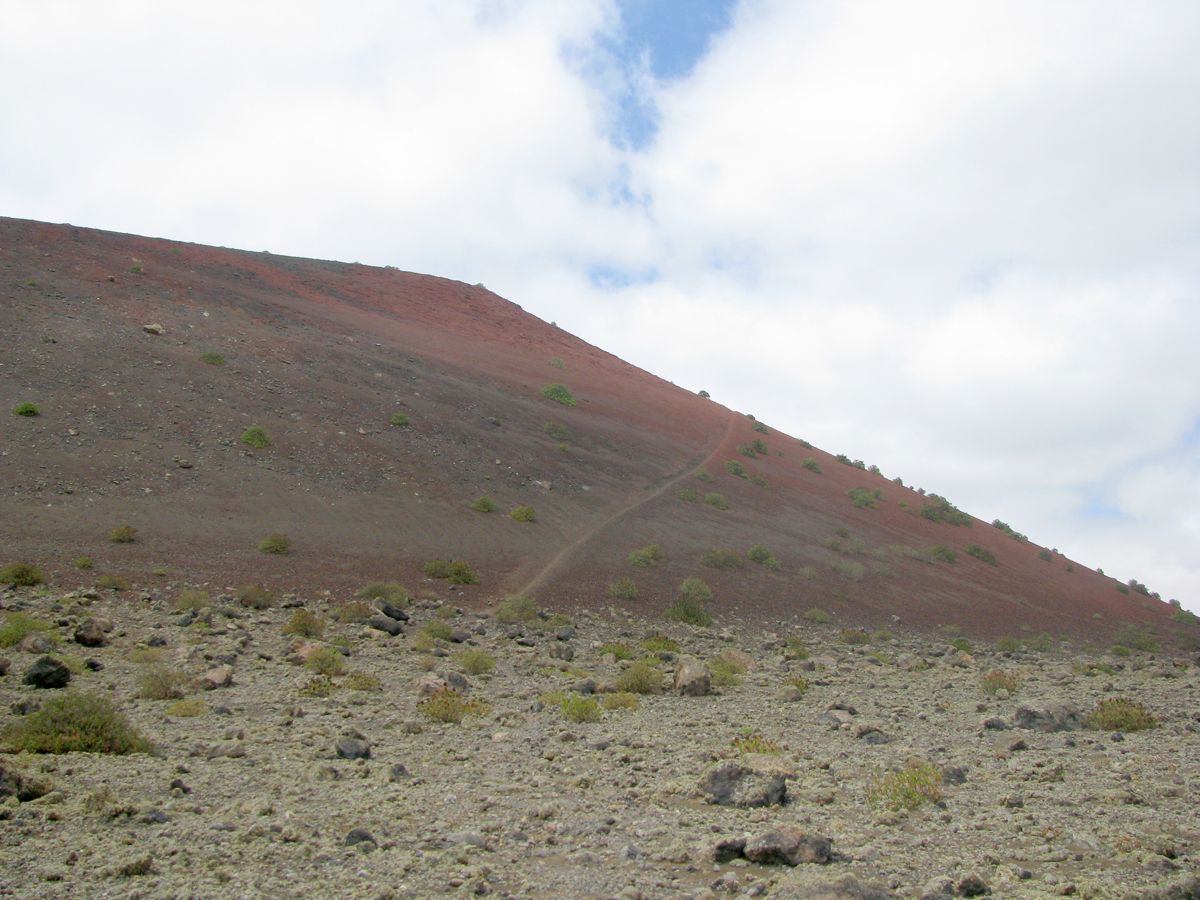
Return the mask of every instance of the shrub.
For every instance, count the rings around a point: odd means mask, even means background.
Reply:
[[[488,513],[493,512],[497,507],[495,502],[490,496],[484,495],[475,500],[471,505],[472,509],[479,512]]]
[[[717,656],[711,660],[709,667],[712,684],[719,687],[724,686],[735,686],[740,684],[740,676],[746,673],[746,667],[736,660],[725,656]]]
[[[729,460],[724,465],[726,471],[730,474],[740,478],[748,478],[749,474],[745,467],[739,462],[735,460]]]
[[[615,692],[613,693],[605,694],[601,702],[604,709],[609,711],[623,709],[637,709],[640,705],[640,700],[638,695],[628,692]]]
[[[264,554],[281,555],[287,555],[290,551],[290,539],[285,534],[277,533],[272,533],[261,540],[258,545],[258,550]]]
[[[945,498],[936,494],[929,494],[921,508],[920,515],[930,521],[949,524],[956,526],[965,526],[970,527],[972,523],[970,516],[962,512]]]
[[[801,466],[805,469],[817,474],[821,474],[822,470],[818,462],[814,458],[808,457],[802,461]]]
[[[565,368],[565,363],[561,357],[556,356],[549,359],[549,365],[556,368],[561,369]]]
[[[705,552],[701,557],[700,563],[706,567],[721,569],[733,569],[743,567],[745,563],[741,554],[734,550],[715,548]]]
[[[70,691],[47,700],[39,710],[4,730],[4,739],[14,750],[37,753],[54,753],[85,752],[119,754],[150,752],[153,748],[152,743],[136,730],[108,699],[97,695]]]
[[[823,609],[813,607],[807,610],[804,614],[804,618],[808,621],[815,624],[828,624],[832,623],[833,619],[832,615]]]
[[[261,610],[272,608],[275,604],[275,599],[273,593],[265,587],[260,585],[247,585],[240,588],[237,593],[237,599],[240,605],[246,608]]]
[[[1014,652],[1020,649],[1022,643],[1018,638],[1010,636],[1006,636],[996,640],[996,650],[1000,652]]]
[[[973,653],[973,647],[969,640],[963,637],[953,637],[947,642],[950,646],[963,653],[969,654]]]
[[[856,487],[847,491],[847,494],[856,508],[876,508],[878,503],[882,499],[882,494],[879,489],[871,490],[864,487]]]
[[[620,577],[609,585],[608,590],[609,595],[617,599],[632,600],[637,598],[638,594],[638,590],[634,581],[627,577]]]
[[[853,581],[859,581],[866,575],[866,568],[863,564],[853,560],[835,556],[827,560],[827,563],[831,569],[841,575]]]
[[[492,654],[480,649],[466,649],[457,654],[456,659],[461,669],[468,674],[475,675],[480,675],[491,671],[495,668],[496,660]]]
[[[712,482],[714,479],[711,473],[709,473],[706,469],[702,468],[696,471],[696,478],[701,481],[707,483]]]
[[[1049,562],[1053,560],[1053,556],[1048,549],[1043,549],[1038,552],[1038,556],[1041,560]]]
[[[1149,652],[1155,652],[1159,649],[1158,644],[1153,635],[1143,628],[1128,623],[1121,626],[1116,633],[1113,640],[1114,644],[1133,650]]]
[[[72,562],[72,565],[79,570],[91,570],[94,566],[94,560],[90,557],[83,556],[75,558]]]
[[[676,497],[684,502],[695,503],[699,502],[700,497],[697,491],[692,488],[684,488],[676,491]]]
[[[763,545],[757,543],[749,549],[747,556],[754,562],[764,566],[770,569],[779,569],[779,563],[777,559],[771,551]]]
[[[156,665],[143,672],[139,678],[139,689],[138,696],[143,699],[156,700],[172,700],[182,698],[185,694],[189,681],[188,677],[181,672],[161,666]]]
[[[328,675],[315,675],[310,679],[299,689],[300,696],[321,698],[330,696],[337,686]]]
[[[934,545],[928,548],[927,553],[932,559],[939,560],[952,564],[956,561],[957,555],[954,550],[944,545]]]
[[[565,718],[573,723],[593,723],[601,720],[602,716],[601,708],[595,699],[577,694],[572,694],[563,698],[560,704],[560,708]]]
[[[631,551],[627,558],[630,564],[639,567],[648,568],[657,566],[666,562],[667,558],[662,546],[656,543]]]
[[[691,576],[680,583],[678,598],[667,611],[668,618],[690,624],[706,627],[712,624],[713,619],[706,609],[706,604],[712,600],[711,588],[702,580]]]
[[[844,643],[851,645],[860,646],[868,644],[870,640],[870,636],[865,630],[859,629],[843,629],[839,634],[839,639]]]
[[[362,692],[376,692],[382,690],[382,683],[380,679],[374,675],[362,672],[352,672],[346,678],[343,683],[345,688]]]
[[[266,431],[260,426],[252,426],[244,431],[240,438],[241,442],[253,448],[260,449],[265,449],[272,446],[272,440]]]
[[[554,383],[544,387],[541,391],[541,395],[546,398],[565,406],[572,407],[576,406],[577,402],[569,390],[564,384],[558,383]]]
[[[1172,620],[1180,624],[1187,625],[1196,625],[1200,624],[1200,617],[1191,611],[1180,608],[1176,608],[1171,614]]]
[[[768,434],[768,428],[762,422],[756,421],[750,427],[755,431],[764,434]]]
[[[846,465],[852,465],[850,458],[846,455],[842,453],[838,453],[835,457],[837,461]]]
[[[992,552],[975,544],[970,544],[963,549],[967,554],[989,565],[996,566],[997,562],[996,558]]]
[[[51,627],[49,623],[42,621],[22,612],[10,612],[5,616],[4,623],[0,628],[0,647],[9,647],[16,646],[27,636],[32,633],[49,631]]]
[[[478,583],[478,579],[470,565],[462,561],[439,559],[426,561],[423,567],[424,574],[429,577],[439,579],[446,579],[452,584],[458,584],[465,585]]]
[[[183,718],[201,716],[207,712],[207,704],[199,698],[177,700],[166,707],[165,712],[167,716]]]
[[[749,481],[756,486],[764,489],[769,487],[769,483],[766,478],[758,475],[751,475]]]
[[[400,413],[393,413],[389,418],[389,425],[392,427],[407,427],[410,423],[410,419],[406,414]]]
[[[564,425],[555,421],[549,421],[544,424],[543,430],[548,436],[557,441],[567,441],[571,439],[571,431]]]
[[[640,643],[641,647],[648,652],[653,653],[673,653],[679,651],[679,644],[672,639],[657,632],[653,632],[645,637]]]
[[[731,746],[740,753],[767,754],[781,754],[785,748],[779,742],[765,737],[761,732],[751,729],[736,737],[731,742]]]
[[[985,694],[994,694],[1002,689],[1013,695],[1020,687],[1023,681],[1017,672],[996,669],[983,674],[980,678],[980,686]]]
[[[520,522],[532,522],[536,521],[536,513],[533,507],[526,505],[521,505],[514,508],[510,511],[510,517],[514,520]]]
[[[640,660],[633,663],[622,671],[616,680],[615,685],[618,691],[636,694],[648,694],[657,693],[662,690],[663,675],[653,663],[645,660]]]
[[[121,576],[106,574],[96,576],[95,585],[100,588],[116,591],[124,591],[129,589],[129,584],[128,580]]]
[[[318,639],[323,636],[326,626],[326,620],[321,616],[307,609],[296,609],[284,627],[283,633]]]
[[[433,721],[456,724],[461,723],[465,716],[484,716],[488,710],[487,704],[466,697],[454,688],[442,688],[416,705],[420,713]]]
[[[381,601],[400,606],[408,605],[411,598],[406,588],[398,582],[387,582],[378,581],[369,583],[354,594],[360,599]]]
[[[0,570],[0,583],[9,584],[19,587],[35,586],[44,583],[44,574],[36,567],[27,563],[13,563]]]
[[[757,449],[751,444],[740,444],[737,448],[739,453],[750,458],[755,458],[758,454]]]
[[[511,597],[500,603],[495,614],[496,621],[502,624],[530,623],[537,620],[539,616],[537,608],[533,601],[527,597]]]
[[[810,685],[807,679],[802,676],[794,676],[785,680],[784,684],[793,688],[803,694],[809,690]]]
[[[601,646],[597,651],[599,655],[612,654],[617,661],[633,659],[634,654],[633,649],[627,644],[619,642],[611,642]]]
[[[346,668],[344,655],[332,647],[323,647],[314,651],[306,660],[304,664],[306,668],[317,674],[331,677],[343,674]]]
[[[844,555],[850,555],[864,552],[866,548],[865,542],[860,538],[851,536],[849,532],[843,528],[836,529],[835,535],[825,539],[824,546],[832,552]]]
[[[1090,727],[1101,730],[1114,731],[1136,731],[1154,728],[1158,723],[1156,717],[1140,703],[1123,698],[1112,697],[1101,700],[1089,716],[1087,721]]]
[[[40,415],[40,410],[36,405],[30,402],[23,402],[14,407],[13,412],[14,415],[24,417],[34,417]]]
[[[1055,640],[1046,632],[1041,632],[1033,637],[1025,639],[1023,643],[1026,649],[1031,651],[1047,653],[1052,651],[1055,647]]]
[[[110,535],[110,541],[114,543],[132,543],[136,541],[137,529],[129,525],[124,525],[113,529]]]
[[[1012,539],[1023,542],[1028,538],[1023,534],[1018,532],[1007,523],[995,518],[991,524],[994,527],[1008,535]]]
[[[725,510],[729,509],[729,504],[722,494],[715,492],[710,492],[705,494],[704,499],[705,504],[721,510]]]
[[[209,351],[202,354],[201,358],[204,363],[214,366],[224,366],[226,362],[224,356],[219,353],[213,351]]]
[[[928,802],[938,802],[942,797],[942,771],[930,762],[910,761],[903,770],[872,779],[866,793],[869,803],[894,811],[913,810]]]
[[[447,641],[451,640],[453,633],[453,629],[447,622],[439,620],[434,620],[427,623],[421,628],[421,632],[429,638],[434,640]]]

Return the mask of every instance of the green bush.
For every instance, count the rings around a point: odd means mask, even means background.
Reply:
[[[265,449],[272,446],[272,440],[266,431],[260,426],[256,425],[246,429],[242,434],[240,438],[242,443],[253,448],[260,449]]]
[[[880,489],[871,490],[864,487],[856,487],[847,491],[847,494],[856,508],[868,508],[873,509],[877,507],[878,503],[883,497]]]
[[[202,354],[201,358],[204,363],[214,366],[224,366],[226,363],[224,356],[217,352],[209,351]]]
[[[809,457],[804,459],[801,464],[803,468],[817,474],[821,474],[822,470],[818,462],[813,458]]]
[[[615,692],[604,695],[601,702],[604,709],[610,711],[636,709],[640,706],[640,700],[638,695],[628,692]]]
[[[730,474],[740,478],[748,478],[749,474],[745,467],[739,462],[735,460],[729,460],[724,465],[726,471]]]
[[[461,561],[438,559],[426,561],[423,567],[423,571],[425,575],[432,578],[448,580],[451,584],[462,585],[478,584],[478,579],[472,568],[468,563]]]
[[[931,559],[940,560],[951,564],[955,562],[957,558],[956,552],[952,549],[943,545],[934,545],[928,548],[927,553]]]
[[[158,665],[153,665],[140,675],[138,696],[143,699],[156,700],[173,700],[182,698],[185,694],[189,683],[188,677],[181,672]]]
[[[393,427],[407,427],[410,423],[410,419],[406,414],[400,413],[393,413],[389,419],[389,425]]]
[[[622,577],[617,579],[609,585],[608,591],[609,595],[615,598],[629,600],[637,599],[638,594],[638,590],[634,581],[627,577]]]
[[[526,505],[520,505],[510,510],[510,517],[514,520],[520,522],[532,522],[536,521],[536,513],[533,507]]]
[[[768,428],[762,422],[756,421],[750,427],[755,431],[764,434],[768,434]]]
[[[684,488],[676,491],[676,497],[684,502],[697,503],[700,498],[698,492],[692,488]]]
[[[734,659],[724,656],[717,656],[710,661],[709,666],[711,682],[714,686],[723,687],[737,686],[741,680],[740,676],[746,673],[746,667]]]
[[[870,803],[893,811],[914,810],[928,802],[935,803],[942,799],[942,771],[933,764],[913,760],[903,770],[872,779],[867,788],[867,799]]]
[[[488,513],[493,512],[497,507],[495,502],[490,496],[484,495],[475,500],[471,505],[472,509],[479,512]]]
[[[30,402],[22,402],[13,408],[13,414],[17,416],[26,417],[34,417],[40,415],[40,410],[36,405]]]
[[[654,632],[645,637],[640,644],[643,649],[651,653],[678,652],[679,648],[679,644],[672,639],[660,633]]]
[[[172,717],[187,718],[200,716],[206,713],[208,708],[206,703],[202,700],[197,698],[177,700],[166,707],[164,711],[165,715]]]
[[[572,694],[563,698],[560,703],[560,708],[565,718],[573,723],[593,723],[602,720],[602,712],[599,703],[593,698],[577,694]]]
[[[1123,698],[1111,697],[1100,700],[1088,718],[1088,726],[1100,730],[1129,732],[1144,730],[1156,727],[1158,721],[1155,716],[1140,703]]]
[[[809,609],[804,613],[803,617],[808,621],[815,624],[830,624],[833,620],[832,615],[823,609],[813,607]]]
[[[561,357],[556,356],[549,359],[549,365],[556,368],[561,369],[565,369],[565,363]]]
[[[1036,652],[1048,653],[1055,649],[1056,641],[1046,632],[1040,632],[1039,634],[1024,640],[1023,645],[1028,650]]]
[[[480,675],[491,671],[495,668],[496,660],[492,654],[480,649],[466,649],[457,654],[456,659],[461,669],[468,674],[475,675]]]
[[[965,547],[964,550],[967,554],[989,565],[995,566],[998,564],[995,555],[988,550],[977,545],[972,544]]]
[[[129,525],[124,525],[113,529],[110,534],[110,541],[114,543],[132,543],[136,541],[137,537],[137,529]]]
[[[571,431],[564,425],[555,421],[549,421],[544,424],[543,432],[556,441],[569,441],[571,438]]]
[[[384,601],[399,606],[407,605],[411,599],[408,591],[403,585],[397,582],[387,582],[378,581],[369,583],[355,593],[357,597],[366,600]]]
[[[749,550],[747,554],[750,560],[767,568],[772,569],[778,569],[780,564],[778,560],[770,550],[761,544],[755,544]]]
[[[138,732],[107,698],[96,695],[70,691],[47,700],[41,708],[24,719],[9,726],[3,732],[3,740],[16,751],[56,754],[74,752],[118,754],[149,752],[154,748],[151,742]]]
[[[1126,623],[1119,628],[1114,636],[1113,643],[1117,646],[1121,646],[1131,650],[1137,650],[1147,652],[1157,652],[1159,648],[1158,642],[1148,630],[1132,624]]]
[[[247,585],[240,588],[237,594],[238,603],[243,607],[261,610],[272,608],[275,604],[274,594],[268,589],[260,585]]]
[[[731,747],[740,753],[753,754],[766,754],[771,755],[783,753],[785,747],[780,743],[767,737],[760,732],[748,728],[744,733],[734,738],[731,742]]]
[[[0,648],[16,646],[22,640],[31,633],[50,631],[52,625],[22,612],[9,612],[5,617],[4,622],[0,629]]]
[[[91,570],[94,566],[94,561],[91,557],[85,556],[81,556],[72,560],[72,565],[79,570]]]
[[[1051,554],[1049,550],[1043,549],[1038,552],[1038,557],[1042,560],[1048,562],[1053,560],[1053,554]]]
[[[1015,652],[1021,648],[1021,642],[1018,638],[1010,636],[1006,636],[996,640],[996,650],[999,652]]]
[[[554,383],[544,387],[541,391],[541,395],[546,398],[565,406],[572,407],[576,406],[577,402],[569,390],[564,384],[558,383]]]
[[[331,677],[343,674],[346,668],[345,659],[342,653],[331,647],[322,647],[310,654],[304,664],[306,668],[317,674]]]
[[[973,647],[969,640],[963,637],[953,637],[948,642],[949,646],[953,647],[963,653],[969,654],[973,653]]]
[[[712,598],[711,588],[702,580],[693,576],[681,582],[677,599],[667,611],[667,615],[670,619],[704,627],[710,626],[714,620],[705,607]]]
[[[95,585],[99,588],[117,591],[124,591],[129,589],[130,585],[128,580],[121,576],[109,574],[103,574],[96,577],[95,581]]]
[[[281,555],[286,555],[290,553],[290,539],[286,535],[279,533],[273,533],[263,538],[258,545],[258,550],[264,554]]]
[[[700,563],[707,567],[721,569],[732,569],[744,567],[745,562],[741,554],[734,550],[715,548],[705,552],[701,557]]]
[[[972,521],[969,515],[961,511],[945,498],[935,494],[929,494],[921,508],[920,515],[930,521],[954,525],[971,527]]]
[[[1007,523],[995,518],[992,523],[992,526],[1003,532],[1013,539],[1022,542],[1026,541],[1027,537],[1023,534],[1018,532]]]
[[[301,608],[296,610],[284,626],[283,633],[318,639],[323,636],[327,624],[323,617],[309,610]]]
[[[1022,677],[1016,672],[997,669],[983,674],[980,679],[980,686],[985,694],[994,694],[1003,689],[1011,695],[1015,694],[1022,684]]]
[[[844,643],[857,646],[867,645],[871,639],[869,635],[864,629],[843,629],[839,634],[839,639]]]
[[[654,663],[644,660],[640,660],[633,663],[622,671],[616,680],[615,685],[620,692],[639,694],[651,694],[661,692],[663,683],[663,676]]]
[[[702,467],[695,473],[697,479],[703,482],[708,483],[714,480],[712,474]]]
[[[40,569],[28,563],[13,563],[0,570],[0,584],[8,584],[19,587],[27,587],[34,586],[44,583],[45,579]]]
[[[667,557],[661,545],[654,543],[630,552],[627,558],[630,564],[639,567],[648,568],[657,566],[666,562]]]
[[[715,492],[705,493],[704,500],[705,504],[721,510],[725,510],[729,509],[729,504],[722,494]]]
[[[489,711],[486,704],[466,697],[454,688],[442,688],[416,705],[421,714],[434,721],[445,723],[458,724],[467,716],[483,716]]]
[[[620,642],[609,642],[599,647],[597,653],[602,656],[608,654],[612,654],[614,658],[619,661],[632,659],[634,655],[633,649],[630,645]]]
[[[495,614],[496,621],[502,624],[530,623],[538,620],[539,616],[538,609],[532,600],[527,597],[511,597],[500,603]]]

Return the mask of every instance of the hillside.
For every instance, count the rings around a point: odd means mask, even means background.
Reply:
[[[120,575],[143,588],[166,591],[194,585],[222,588],[250,583],[346,598],[367,580],[395,580],[478,608],[522,592],[553,609],[623,606],[651,619],[664,613],[684,577],[702,577],[712,588],[711,610],[718,620],[787,621],[819,608],[846,625],[956,628],[982,639],[1038,633],[1106,643],[1125,623],[1153,627],[1163,639],[1185,633],[1168,605],[977,519],[958,525],[925,517],[931,497],[843,461],[752,417],[659,379],[535,317],[483,287],[386,268],[299,259],[0,218],[0,328],[9,340],[0,365],[0,528],[1,564],[23,559],[41,565],[55,584],[87,586],[100,574]],[[467,561],[479,584],[454,587],[425,578],[421,567],[434,557]],[[647,568],[629,564],[631,550],[660,544],[666,560]],[[258,543],[272,532],[288,535],[289,554],[263,554]],[[565,406],[541,394],[555,382],[567,386],[577,405]],[[255,449],[240,439],[252,425],[264,429],[272,445]],[[621,577],[632,580],[637,597],[616,599],[609,587]],[[127,524],[137,530],[133,543],[113,543],[111,531]],[[535,522],[516,521],[507,514],[520,505],[536,510]],[[21,402],[37,405],[36,417],[8,414]],[[756,544],[770,552],[768,565],[746,557]],[[471,508],[484,495],[495,500],[492,513]],[[94,559],[94,569],[76,569],[79,557]]]

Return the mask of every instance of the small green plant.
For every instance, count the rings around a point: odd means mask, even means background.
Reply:
[[[421,629],[421,633],[434,640],[441,641],[450,641],[453,635],[453,628],[447,622],[440,620],[434,620],[426,623]]]
[[[611,642],[601,646],[596,652],[600,655],[612,654],[617,661],[628,660],[634,658],[634,651],[628,644],[619,642]]]
[[[847,491],[847,494],[856,508],[864,508],[875,509],[882,498],[882,492],[878,489],[873,490],[863,487],[855,487]]]
[[[289,555],[291,544],[290,539],[287,535],[280,533],[272,533],[261,540],[258,545],[258,549],[261,553],[275,555]]]
[[[153,665],[139,676],[139,689],[138,696],[143,699],[156,700],[172,700],[181,698],[185,695],[189,680],[182,672],[159,665]]]
[[[577,402],[567,387],[561,383],[553,383],[543,388],[540,393],[545,398],[569,407],[577,406]]]
[[[72,562],[73,567],[82,571],[94,569],[94,560],[90,557],[86,556],[82,556],[74,559]]]
[[[729,460],[724,465],[727,472],[735,477],[744,478],[748,478],[749,474],[745,467],[739,462],[735,460]]]
[[[1158,720],[1148,709],[1139,702],[1117,697],[1111,697],[1100,700],[1087,719],[1089,727],[1101,730],[1129,732],[1144,730],[1156,727]]]
[[[1119,628],[1113,638],[1114,645],[1145,652],[1157,652],[1159,648],[1158,643],[1154,637],[1148,630],[1132,624],[1126,623]]]
[[[484,495],[475,500],[471,505],[472,510],[484,513],[492,513],[498,506],[490,496]]]
[[[663,676],[653,662],[645,660],[640,660],[633,663],[622,671],[616,680],[615,685],[618,691],[639,694],[651,694],[662,691]]]
[[[183,718],[198,717],[204,715],[208,708],[206,703],[198,698],[176,700],[166,707],[165,714],[170,717]]]
[[[22,612],[9,612],[5,617],[4,622],[0,629],[0,648],[16,646],[29,634],[51,631],[50,624]]]
[[[569,441],[571,438],[571,431],[564,425],[555,421],[547,421],[543,427],[544,433],[556,441]]]
[[[964,552],[973,557],[989,565],[995,566],[998,564],[995,555],[990,551],[973,543],[964,548]]]
[[[934,545],[928,548],[927,552],[930,558],[952,564],[956,561],[957,557],[956,551],[944,545]]]
[[[273,593],[265,587],[260,585],[246,585],[239,589],[236,596],[240,605],[246,608],[261,610],[272,608],[275,604],[275,598]]]
[[[802,694],[807,692],[810,687],[808,680],[802,676],[794,676],[789,678],[785,679],[784,684],[795,689]]]
[[[832,615],[823,609],[813,607],[807,610],[803,616],[805,620],[815,624],[828,624],[832,623],[833,619]]]
[[[971,517],[957,508],[944,497],[932,493],[927,495],[926,501],[922,506],[919,514],[930,521],[959,526],[971,527],[972,522]]]
[[[809,457],[803,460],[801,464],[803,468],[816,474],[821,474],[822,470],[817,460],[813,458]]]
[[[980,685],[983,692],[987,694],[994,694],[1001,690],[1007,691],[1010,696],[1016,693],[1022,684],[1022,678],[1018,673],[1006,670],[994,669],[980,676]]]
[[[1185,625],[1200,625],[1200,617],[1188,610],[1176,607],[1170,616],[1174,622]]]
[[[729,509],[729,504],[722,494],[715,492],[710,492],[705,494],[704,499],[705,504],[720,510],[725,510]]]
[[[1026,536],[1012,528],[1009,524],[998,519],[996,519],[990,524],[994,527],[1003,532],[1013,539],[1022,542],[1027,540]]]
[[[715,548],[705,552],[701,557],[700,563],[707,567],[721,569],[734,569],[743,567],[745,563],[744,559],[738,551],[720,548]]]
[[[220,367],[226,365],[226,358],[221,354],[214,351],[209,351],[202,354],[201,358],[203,362],[209,365]]]
[[[839,634],[839,639],[844,643],[855,646],[861,646],[870,643],[870,636],[864,629],[843,629]]]
[[[426,562],[422,568],[425,575],[432,578],[448,580],[451,584],[466,585],[478,583],[478,579],[471,566],[463,561],[435,559]]]
[[[869,783],[866,794],[869,803],[893,811],[914,810],[928,802],[935,803],[942,799],[942,771],[931,763],[913,760],[903,770],[874,778]]]
[[[653,632],[645,637],[639,644],[646,651],[652,653],[674,653],[679,651],[679,644],[672,639],[658,632]]]
[[[621,577],[612,582],[608,588],[609,595],[617,599],[632,600],[637,598],[638,594],[638,590],[634,581],[627,577]]]
[[[556,356],[549,359],[549,365],[558,369],[565,369],[565,363],[561,357]]]
[[[144,264],[139,261],[134,261],[129,269],[130,273],[140,275],[145,273]]]
[[[676,497],[684,502],[693,503],[699,502],[700,497],[698,492],[694,489],[689,487],[676,491]]]
[[[241,442],[250,447],[257,449],[265,449],[271,447],[273,443],[266,430],[259,426],[255,425],[245,430],[240,437]]]
[[[174,604],[175,610],[180,612],[199,611],[209,607],[211,603],[209,595],[206,591],[193,589],[183,589],[179,594]]]
[[[510,517],[514,520],[520,522],[536,522],[536,513],[533,507],[526,505],[520,505],[510,510]]]
[[[778,560],[768,548],[761,544],[756,544],[751,547],[747,553],[748,558],[752,561],[769,569],[778,569],[780,564]]]
[[[947,642],[950,646],[963,653],[969,654],[973,653],[973,648],[971,643],[966,637],[953,637]]]
[[[352,672],[344,680],[343,685],[345,688],[362,692],[377,692],[382,690],[382,683],[380,679],[374,675],[362,672]]]
[[[149,752],[154,748],[151,742],[138,732],[107,698],[93,694],[70,691],[47,700],[40,709],[6,728],[3,733],[3,741],[17,751],[56,754],[74,752],[86,752],[125,755],[130,753]]]
[[[701,469],[697,470],[695,474],[697,479],[705,483],[711,483],[714,479],[712,474],[702,467]]]
[[[784,746],[775,740],[765,737],[759,730],[748,729],[731,741],[732,748],[740,753],[753,754],[779,754],[785,751]]]
[[[1018,651],[1021,647],[1021,643],[1020,639],[1012,636],[1006,636],[999,638],[996,642],[996,650],[1000,652],[1013,652]]]
[[[690,624],[706,627],[712,624],[713,618],[706,607],[713,597],[711,589],[702,579],[691,577],[681,582],[676,600],[667,611],[668,618]]]
[[[660,544],[655,543],[647,545],[630,552],[627,558],[629,563],[634,566],[645,568],[658,566],[666,562],[667,558],[665,552]]]
[[[480,675],[492,671],[496,665],[496,658],[486,651],[479,649],[469,649],[459,652],[455,657],[462,671],[471,675]]]
[[[1023,641],[1023,646],[1028,650],[1035,652],[1048,653],[1054,650],[1056,643],[1050,634],[1046,632],[1040,632],[1040,633]]]
[[[312,652],[305,661],[304,666],[314,673],[331,677],[343,674],[346,668],[345,657],[337,650],[331,647],[321,647]]]
[[[122,544],[135,542],[137,538],[137,529],[129,525],[124,525],[113,529],[110,534],[110,541],[114,543],[120,543]]]
[[[109,574],[103,574],[96,577],[95,581],[95,585],[99,588],[116,591],[124,591],[129,589],[130,585],[127,579],[121,576]]]
[[[357,591],[355,596],[364,600],[373,600],[385,602],[400,606],[406,606],[411,599],[407,589],[401,584],[397,582],[389,582],[377,581],[369,583]]]
[[[710,661],[709,666],[711,682],[714,686],[723,687],[740,685],[741,677],[746,672],[746,668],[738,660],[724,656],[717,656]]]
[[[139,646],[130,650],[128,657],[129,661],[139,665],[157,665],[162,662],[164,655],[164,649],[156,647]]]
[[[400,413],[393,413],[389,418],[389,426],[398,428],[407,427],[410,423],[410,419],[406,414]]]
[[[13,415],[24,417],[35,417],[40,415],[40,410],[36,405],[30,402],[22,402],[13,408]]]
[[[593,723],[602,720],[602,711],[599,703],[591,697],[575,694],[571,694],[561,699],[560,708],[566,720],[576,723]]]
[[[640,699],[638,695],[630,692],[616,692],[605,694],[601,702],[604,709],[609,711],[618,710],[628,710],[637,709],[640,705]]]
[[[1053,555],[1048,549],[1043,549],[1038,552],[1038,557],[1042,560],[1048,562],[1053,561]]]
[[[306,697],[322,698],[330,696],[337,687],[330,676],[326,675],[315,675],[306,682],[299,690],[300,695]]]
[[[0,584],[7,584],[19,587],[30,587],[43,584],[45,580],[44,576],[40,569],[30,564],[21,562],[8,565],[0,570]]]
[[[465,716],[484,716],[488,710],[487,704],[468,698],[454,688],[442,688],[417,704],[418,711],[431,720],[444,723],[460,724]]]
[[[318,614],[310,610],[301,608],[296,610],[284,626],[283,633],[296,635],[304,637],[320,639],[324,634],[326,626],[326,620]]]
[[[495,615],[496,621],[502,624],[532,623],[538,620],[539,616],[537,607],[529,597],[510,597],[498,605]]]

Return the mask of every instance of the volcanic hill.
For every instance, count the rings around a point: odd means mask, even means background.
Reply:
[[[433,558],[465,561],[478,582],[453,588],[458,603],[481,606],[520,593],[554,609],[622,605],[650,618],[664,613],[684,578],[701,577],[712,589],[714,616],[780,622],[822,610],[842,624],[952,627],[983,638],[1036,632],[1104,642],[1126,622],[1152,627],[1166,637],[1176,628],[1169,605],[999,527],[960,514],[951,506],[636,368],[479,286],[385,268],[284,257],[12,219],[0,219],[0,324],[7,346],[0,363],[0,563],[29,560],[61,584],[88,584],[105,572],[145,585],[265,586],[346,595],[369,580],[387,579],[429,588],[423,566]],[[288,536],[289,553],[261,553],[260,542],[271,533]],[[265,432],[269,447],[242,440],[254,426]],[[655,565],[632,565],[631,551],[659,545],[643,558]],[[110,540],[121,525],[137,529],[132,542]],[[510,516],[517,507],[532,507],[533,522]],[[495,505],[490,513],[472,507],[484,496]],[[79,557],[92,558],[94,569],[75,569]],[[38,415],[11,414],[28,402]]]

